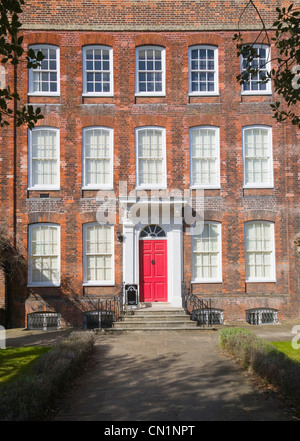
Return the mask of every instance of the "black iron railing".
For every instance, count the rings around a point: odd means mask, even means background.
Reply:
[[[34,313],[29,313],[27,316],[27,328],[31,330],[46,330],[59,329],[61,326],[61,315],[60,313],[52,312],[32,312]]]
[[[211,326],[215,324],[214,315],[214,311],[212,308],[211,299],[206,300],[199,298],[191,292],[191,287],[183,282],[182,286],[184,302],[185,308],[188,314],[193,318],[191,319],[197,321],[199,326]]]
[[[114,322],[120,320],[121,315],[125,312],[125,307],[123,299],[123,284],[120,291],[120,292],[112,298],[104,299],[103,300],[99,299],[92,301],[93,309],[84,312],[84,328],[89,329],[108,328],[112,327]]]

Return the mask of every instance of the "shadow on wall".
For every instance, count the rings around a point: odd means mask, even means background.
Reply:
[[[82,328],[85,323],[85,313],[102,311],[108,309],[114,312],[116,308],[111,299],[113,295],[109,298],[101,292],[101,287],[98,293],[92,296],[81,294],[82,286],[74,282],[74,279],[70,276],[64,274],[61,278],[61,283],[60,287],[54,288],[38,288],[38,292],[34,292],[32,288],[28,288],[28,295],[25,302],[24,315],[24,322],[28,327],[28,314],[43,313],[51,314],[55,313],[59,314],[59,326],[74,326]],[[49,314],[49,321],[51,321],[51,317]]]
[[[61,326],[77,326],[82,327],[84,322],[84,313],[88,311],[99,311],[101,299],[108,297],[100,292],[93,296],[81,296],[82,286],[76,285],[73,278],[68,275],[61,275],[61,285],[58,287],[40,287],[36,289],[27,287],[29,259],[26,259],[22,250],[23,246],[14,246],[11,239],[4,226],[0,226],[0,266],[4,267],[6,292],[5,295],[6,300],[5,308],[0,308],[0,324],[7,328],[16,327],[27,327],[27,315],[34,312],[40,312],[59,313],[61,316]],[[42,272],[47,273],[47,268],[44,267]]]

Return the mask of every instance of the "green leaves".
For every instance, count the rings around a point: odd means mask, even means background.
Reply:
[[[271,105],[272,110],[274,113],[274,118],[279,122],[290,120],[291,124],[300,126],[300,118],[293,106],[296,106],[300,99],[299,89],[300,87],[300,34],[299,30],[300,24],[300,8],[295,8],[293,3],[286,8],[276,8],[278,16],[272,27],[275,36],[270,39],[274,42],[275,49],[271,52],[277,54],[271,60],[273,67],[267,74],[265,78],[261,78],[261,82],[272,80],[275,93],[282,99]],[[256,55],[253,51],[255,42],[250,45],[244,45],[241,33],[234,34],[233,41],[236,41],[237,57],[243,56],[244,60],[243,72],[236,77],[240,84],[245,84],[252,76],[257,74],[261,65],[254,68],[252,62]],[[263,28],[260,32],[256,40],[261,41],[261,35],[265,32],[265,38],[269,39],[268,32],[262,23]],[[250,2],[257,9],[253,1]]]
[[[18,35],[21,24],[19,16],[22,12],[21,6],[24,5],[24,0],[1,0],[0,5],[0,58],[2,66],[8,63],[16,67],[19,63],[26,63],[26,69],[35,68],[39,66],[44,57],[42,52],[35,53],[31,48],[23,59],[25,50],[22,46],[23,42],[23,36]],[[17,125],[19,126],[26,124],[31,130],[37,121],[43,117],[39,108],[34,110],[32,106],[25,106],[20,110],[14,111],[14,106],[9,105],[13,100],[20,101],[19,95],[11,92],[9,87],[0,90],[0,128],[9,125],[9,119],[15,116]]]

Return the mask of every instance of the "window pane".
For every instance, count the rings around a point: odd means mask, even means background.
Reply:
[[[221,246],[220,243],[220,238],[219,227],[217,224],[209,223],[205,223],[203,231],[200,236],[195,236],[193,240],[193,262],[194,280],[203,279],[207,280],[212,279],[218,279],[220,276],[220,266],[219,262]]]
[[[138,70],[137,74],[138,82],[138,92],[147,92],[151,93],[156,92],[163,92],[163,77],[162,68],[163,70],[162,61],[162,50],[156,49],[148,49],[146,50],[142,49],[138,51]]]
[[[163,162],[163,155],[162,136],[162,132],[158,130],[153,130],[149,129],[147,130],[143,130],[138,132],[138,151],[139,185],[146,184],[154,184],[156,185],[164,183]]]
[[[111,159],[110,132],[104,129],[94,129],[85,131],[85,144],[84,148],[85,158],[85,185],[109,185],[111,180]]]
[[[245,184],[270,184],[272,180],[271,173],[271,159],[268,130],[258,128],[260,129],[247,129],[244,133],[244,151],[245,159],[244,157],[245,167]]]
[[[97,226],[86,227],[86,281],[98,281],[100,282],[112,280],[112,253],[113,244],[111,239],[112,227],[97,225]]]
[[[51,186],[58,185],[58,160],[57,137],[56,131],[46,130],[33,130],[32,133],[31,158],[31,168],[32,172],[31,177],[31,186],[47,185]]]
[[[214,130],[200,129],[195,129],[192,131],[191,148],[192,174],[191,179],[192,185],[216,185],[218,182],[218,174],[217,170],[218,164],[218,155],[216,142],[216,133]]]
[[[191,80],[190,85],[190,92],[214,92],[216,88],[215,79],[216,72],[215,71],[215,59],[216,49],[208,49],[200,48],[198,49],[191,50],[190,54],[191,58],[190,62],[191,68],[190,76]]]
[[[39,48],[34,48],[35,52],[41,51],[44,55],[44,59],[40,62],[40,66],[39,66],[32,70],[30,89],[31,92],[44,92],[46,93],[53,92],[53,93],[58,91],[58,49],[54,49],[50,48],[41,47]]]
[[[246,226],[246,278],[262,279],[266,278],[269,279],[274,277],[273,257],[274,249],[273,251],[272,224],[264,222],[260,223],[257,222],[253,223],[248,223]]]
[[[31,259],[31,278],[30,282],[37,283],[42,283],[59,284],[58,245],[58,231],[57,227],[47,226],[39,226],[37,227],[32,227],[30,250],[32,258]]]
[[[267,88],[267,83],[261,81],[267,78],[267,73],[270,68],[268,65],[268,51],[266,48],[258,47],[254,49],[256,49],[257,56],[250,62],[250,67],[253,69],[258,69],[257,73],[251,73],[250,78],[248,82],[242,86],[243,91],[253,91],[258,92],[263,91],[267,91],[268,87]],[[249,63],[248,62],[246,57],[242,59],[242,70],[246,70]]]
[[[86,84],[84,84],[84,88],[85,92],[100,93],[109,93],[111,90],[111,75],[110,50],[106,49],[98,48],[100,49],[90,49],[85,52],[86,56],[86,62],[85,66],[86,68]]]

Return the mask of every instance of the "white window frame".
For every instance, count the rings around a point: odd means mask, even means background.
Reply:
[[[28,131],[28,190],[60,190],[60,131],[58,128],[45,126],[38,126]],[[33,178],[32,174],[33,170],[32,163],[32,133],[35,131],[52,131],[56,133],[57,155],[57,184],[53,185],[33,185]]]
[[[61,283],[61,254],[60,247],[61,249],[60,240],[60,225],[52,223],[37,223],[29,225],[28,234],[28,254],[29,258],[28,269],[28,287],[59,287]],[[48,282],[32,282],[32,265],[31,261],[32,251],[32,232],[34,228],[40,228],[42,227],[55,227],[57,230],[57,249],[58,253],[57,255],[58,277],[58,283]]]
[[[165,47],[159,46],[140,46],[136,48],[135,55],[135,95],[138,96],[165,96],[166,92],[165,93],[166,71],[166,51]],[[161,52],[162,74],[162,91],[151,91],[153,92],[146,91],[142,91],[142,93],[139,89],[139,52],[142,50],[149,50],[147,49],[158,50]]]
[[[189,146],[190,164],[190,188],[195,189],[220,189],[220,131],[219,127],[211,126],[197,126],[189,129],[189,140],[190,148]],[[217,177],[216,183],[212,184],[196,184],[193,182],[192,171],[193,164],[192,149],[192,135],[193,131],[197,131],[200,130],[210,130],[215,132],[216,146],[217,155],[216,159]]]
[[[245,258],[245,281],[251,283],[259,283],[264,282],[262,283],[276,282],[276,278],[275,247],[274,222],[259,220],[255,221],[251,221],[245,222],[244,227],[244,236]],[[251,224],[266,224],[270,225],[271,229],[271,247],[272,245],[271,254],[271,260],[272,276],[268,278],[260,277],[248,277],[247,272],[247,256],[248,252],[247,247],[247,226]],[[264,251],[261,252],[264,253]]]
[[[194,240],[198,237],[196,236],[192,236],[191,253],[192,251],[192,278],[191,282],[194,283],[222,283],[222,225],[220,222],[210,221],[205,221],[204,224],[215,225],[217,226],[218,232],[218,239],[219,237],[218,243],[219,249],[217,253],[218,253],[218,276],[215,278],[195,278],[194,259]],[[202,254],[209,254],[209,252],[205,253]]]
[[[243,186],[245,189],[250,188],[274,188],[274,183],[273,162],[273,158],[272,135],[272,127],[268,126],[260,125],[253,125],[249,126],[242,127],[242,132],[243,154]],[[245,142],[245,133],[249,130],[254,130],[257,129],[268,130],[268,135],[269,157],[269,163],[268,170],[270,178],[270,183],[246,183],[246,162],[245,147],[246,149]]]
[[[241,94],[244,95],[271,95],[272,93],[271,82],[270,78],[266,84],[266,90],[244,90],[244,85],[241,85]],[[265,49],[266,51],[266,67],[264,70],[266,70],[269,74],[271,70],[271,50],[270,46],[262,44],[255,44],[254,43],[253,48],[258,49]],[[243,71],[243,57],[241,54],[240,59],[240,67],[242,73]],[[250,76],[250,85],[251,83],[251,74]]]
[[[101,45],[89,45],[83,47],[82,56],[83,54],[83,67],[82,65],[83,73],[83,97],[95,97],[100,96],[111,97],[114,95],[114,91],[113,68],[113,49],[111,46]],[[109,83],[110,85],[110,91],[108,92],[104,91],[100,92],[87,92],[87,81],[86,58],[86,54],[88,50],[94,50],[97,49],[103,49],[109,51],[109,71],[104,71],[109,73],[110,79]],[[91,71],[94,72],[103,72],[101,71]]]
[[[45,44],[42,44],[38,45],[33,45],[28,47],[36,52],[35,53],[42,50],[43,49],[51,49],[56,50],[56,59],[57,87],[57,91],[55,92],[47,91],[49,92],[41,91],[34,91],[33,88],[33,72],[35,71],[39,71],[43,72],[39,66],[37,69],[32,69],[34,68],[29,69],[29,90],[28,95],[31,96],[60,96],[60,49],[58,46]]]
[[[219,81],[218,52],[218,47],[210,45],[193,45],[188,48],[189,68],[189,96],[219,96]],[[192,50],[196,49],[200,50],[198,49],[213,50],[214,52],[214,87],[214,91],[192,91]],[[201,72],[200,69],[196,72]],[[207,73],[207,70],[202,71]]]
[[[166,154],[166,130],[164,127],[156,126],[143,126],[135,129],[135,143],[136,165],[136,189],[167,189],[167,177]],[[139,152],[138,145],[139,133],[146,130],[152,130],[161,131],[162,139],[162,152],[163,156],[162,161],[162,170],[163,178],[161,184],[140,184],[139,173],[140,173],[139,160]]]
[[[113,166],[114,148],[113,143],[114,131],[112,128],[101,126],[92,126],[83,128],[83,137],[82,158],[82,162],[83,160],[82,167],[83,172],[82,189],[85,190],[101,190],[99,189],[112,190],[113,188]],[[110,182],[107,184],[86,184],[87,179],[86,178],[86,148],[85,144],[86,138],[86,133],[91,130],[106,130],[109,134],[110,158]]]
[[[114,230],[114,226],[109,224],[102,225],[97,222],[92,222],[94,223],[89,223],[83,224],[83,286],[110,286],[115,285],[115,253]],[[112,246],[111,255],[111,260],[112,264],[111,273],[112,277],[111,280],[93,280],[87,281],[87,254],[86,250],[87,238],[87,229],[94,226],[98,227],[99,226],[105,227],[109,227],[111,231],[111,248]]]

